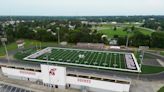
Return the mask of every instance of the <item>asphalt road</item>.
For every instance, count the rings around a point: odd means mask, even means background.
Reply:
[[[158,59],[160,59],[163,63],[164,61],[164,57],[163,56],[155,55],[154,53],[146,52],[144,56],[143,64],[145,65],[154,66],[161,66],[157,60]]]
[[[0,84],[0,92],[31,92],[33,91],[23,89],[21,88],[16,87],[8,85],[2,84]]]

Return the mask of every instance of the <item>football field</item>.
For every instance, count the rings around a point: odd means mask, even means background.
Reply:
[[[127,71],[137,72],[139,70],[137,66],[138,66],[138,64],[135,60],[136,60],[133,54],[131,53],[119,52],[101,51],[96,50],[92,50],[76,49],[64,48],[48,47],[50,49],[45,49],[35,53],[23,59],[33,61],[46,62],[60,64],[68,65],[79,66],[90,67],[97,68],[118,70]],[[135,68],[134,69],[130,69],[127,67],[127,63],[125,58],[125,54],[131,55],[134,60]]]

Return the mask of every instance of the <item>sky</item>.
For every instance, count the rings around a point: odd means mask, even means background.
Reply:
[[[0,15],[15,15],[34,16],[106,16],[123,15],[127,16],[128,15],[164,15],[164,0],[0,0]]]

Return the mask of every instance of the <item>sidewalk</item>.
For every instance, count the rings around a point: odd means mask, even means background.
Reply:
[[[36,92],[80,92],[80,90],[72,89],[59,89],[51,88],[41,85],[37,84],[34,82],[27,81],[23,80],[20,80],[8,78],[0,74],[0,83],[13,86],[20,88],[27,89],[25,90],[30,90]]]

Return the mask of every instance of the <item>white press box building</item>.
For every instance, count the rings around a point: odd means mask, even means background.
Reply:
[[[10,78],[20,79],[22,80],[33,81],[37,81],[42,82],[44,86],[48,86],[46,85],[56,88],[63,88],[61,89],[73,88],[86,90],[92,92],[129,92],[130,85],[130,81],[117,80],[106,78],[102,78],[90,76],[88,78],[87,75],[78,75],[69,73],[65,73],[67,72],[66,67],[56,66],[51,65],[41,64],[41,71],[26,70],[22,68],[23,69],[19,68],[10,67],[2,66],[1,68],[4,75]]]

